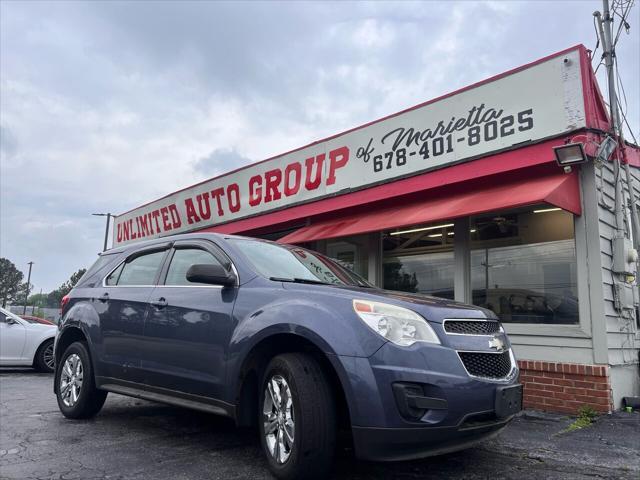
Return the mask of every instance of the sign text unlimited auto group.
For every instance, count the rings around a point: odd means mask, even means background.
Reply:
[[[263,162],[257,163],[177,192],[116,217],[113,242],[114,246],[145,239],[196,230],[332,195],[338,195],[388,181],[471,159],[521,143],[539,140],[584,127],[585,119],[579,53],[577,49],[488,82],[467,89]]]

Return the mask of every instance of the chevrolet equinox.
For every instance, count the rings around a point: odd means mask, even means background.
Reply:
[[[62,415],[75,419],[96,416],[110,392],[201,410],[230,417],[240,426],[257,426],[265,457],[273,474],[280,479],[323,477],[330,472],[338,429],[350,431],[357,458],[388,461],[412,459],[464,449],[499,432],[521,408],[522,388],[517,382],[518,369],[508,338],[493,312],[439,298],[379,289],[331,259],[304,248],[236,236],[204,233],[177,235],[105,251],[64,300],[55,347],[56,364],[54,389]]]

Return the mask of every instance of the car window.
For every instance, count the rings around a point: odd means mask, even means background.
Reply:
[[[0,309],[0,319],[3,323],[7,323],[7,317],[11,317],[12,318],[19,323],[22,319],[17,315],[9,311],[4,309]]]
[[[77,287],[82,287],[91,277],[95,275],[104,268],[115,259],[119,255],[113,254],[108,254],[102,253],[94,263],[85,273],[76,284]]]
[[[258,273],[268,278],[274,278],[295,279],[305,281],[314,281],[331,284],[340,285],[371,286],[366,281],[353,272],[324,256],[306,249],[297,247],[293,248],[268,242],[243,239],[233,239],[234,242],[254,267]]]
[[[109,286],[113,286],[117,285],[120,275],[124,267],[125,263],[124,262],[113,271],[105,280],[105,285]]]
[[[155,252],[139,256],[130,261],[124,263],[116,283],[118,286],[135,285],[153,285],[155,282],[155,278],[166,251]]]
[[[196,283],[187,281],[186,274],[191,266],[195,264],[212,264],[222,266],[218,260],[209,252],[199,249],[192,248],[190,249],[176,249],[170,264],[165,282],[165,285],[195,285]]]

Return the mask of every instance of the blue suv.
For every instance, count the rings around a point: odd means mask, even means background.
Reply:
[[[338,429],[350,430],[357,458],[376,460],[406,460],[464,449],[499,432],[521,408],[522,388],[517,382],[518,368],[506,334],[495,315],[488,310],[436,298],[379,289],[327,257],[303,248],[236,236],[202,233],[168,237],[105,251],[66,298],[55,344],[56,367],[54,389],[61,412],[68,418],[88,418],[98,413],[110,392],[201,410],[230,417],[240,426],[257,426],[270,470],[281,479],[323,477],[330,472]]]

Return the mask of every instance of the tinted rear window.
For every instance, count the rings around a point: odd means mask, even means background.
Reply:
[[[125,263],[117,281],[117,286],[134,285],[154,285],[156,276],[163,259],[166,251],[159,251],[139,256],[130,261]]]
[[[89,284],[91,279],[98,273],[115,259],[118,255],[110,254],[101,254],[98,258],[93,264],[85,273],[77,283],[78,286],[85,286],[85,284]]]

